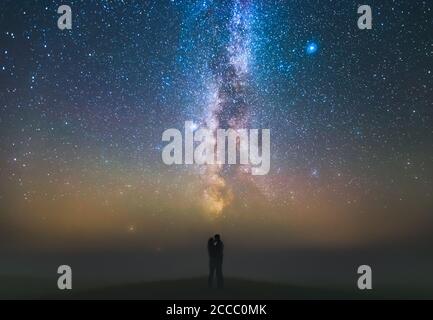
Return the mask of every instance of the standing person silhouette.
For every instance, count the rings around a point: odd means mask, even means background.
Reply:
[[[223,258],[224,245],[221,239],[219,234],[216,234],[214,237],[215,258],[216,268],[217,288],[223,288],[224,284],[223,274],[222,270]]]
[[[214,238],[211,237],[208,241],[207,247],[208,251],[209,259],[209,267],[208,286],[210,288],[212,288],[214,275],[215,274],[216,266],[216,251],[215,242]]]

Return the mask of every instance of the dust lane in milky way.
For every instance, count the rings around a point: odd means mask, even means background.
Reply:
[[[251,16],[249,1],[236,1],[233,6],[231,19],[228,27],[230,31],[228,44],[225,52],[222,53],[222,57],[216,57],[215,63],[212,63],[213,67],[213,74],[212,83],[210,87],[212,90],[208,93],[210,97],[210,102],[207,108],[207,113],[204,123],[207,127],[213,131],[215,138],[217,128],[224,128],[237,129],[248,128],[248,107],[246,98],[249,72],[249,64],[251,60],[251,44],[250,23]],[[205,168],[204,178],[205,182],[204,197],[205,210],[217,215],[221,214],[225,207],[229,205],[233,199],[234,195],[231,187],[224,178],[222,171],[222,165],[210,165]],[[217,150],[216,137],[211,148]]]

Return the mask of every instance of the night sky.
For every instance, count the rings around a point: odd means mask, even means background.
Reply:
[[[430,235],[433,230],[433,88],[432,2],[426,1],[367,1],[373,11],[373,30],[359,30],[357,24],[359,3],[351,1],[297,0],[289,1],[224,0],[176,1],[21,1],[3,0],[0,5],[0,249],[14,258],[14,252],[99,251],[177,253],[193,246],[204,248],[208,236],[221,232],[227,247],[252,252],[258,248],[277,250],[311,248],[331,249],[372,248],[395,242],[420,246],[433,243]],[[161,160],[163,131],[170,128],[183,129],[186,120],[202,127],[217,123],[222,128],[269,128],[271,132],[271,169],[267,176],[253,176],[240,166],[209,168],[183,165],[167,166]],[[57,8],[63,4],[72,6],[73,30],[59,30]]]

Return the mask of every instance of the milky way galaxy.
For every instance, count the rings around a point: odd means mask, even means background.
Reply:
[[[229,40],[227,46],[223,52],[221,57],[216,57],[217,62],[213,63],[210,94],[211,99],[206,111],[207,114],[204,123],[206,127],[213,131],[215,138],[216,136],[216,130],[220,128],[233,129],[239,129],[248,128],[248,104],[246,99],[249,71],[249,64],[251,60],[251,41],[249,20],[250,18],[249,1],[236,1],[233,6],[231,19],[229,21]],[[233,193],[222,175],[222,165],[210,165],[205,170],[205,180],[206,186],[204,191],[205,205],[210,211],[216,214],[220,214],[233,198]],[[212,149],[217,149],[216,137]]]

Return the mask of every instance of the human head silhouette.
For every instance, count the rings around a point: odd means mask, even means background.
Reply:
[[[220,235],[218,234],[217,233],[214,237],[216,241],[220,241]]]

